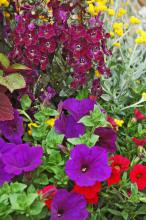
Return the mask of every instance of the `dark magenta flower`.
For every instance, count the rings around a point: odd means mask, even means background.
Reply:
[[[42,147],[31,147],[27,144],[22,144],[18,145],[12,150],[11,151],[4,154],[2,160],[5,166],[4,169],[8,174],[19,175],[24,172],[30,172],[36,169],[42,163],[41,159],[43,155],[43,151]]]
[[[48,40],[46,39],[40,39],[40,51],[43,53],[47,53],[45,54],[50,53],[48,54],[53,53],[54,53],[57,46],[57,44],[54,38],[52,38]]]
[[[74,98],[69,98],[65,100],[63,104],[63,109],[67,110],[74,118],[76,121],[80,120],[83,116],[87,115],[90,111],[93,111],[95,102],[90,99],[86,99],[78,100]]]
[[[54,26],[49,24],[45,25],[43,25],[39,27],[38,36],[40,38],[50,39],[56,35],[55,33]]]
[[[94,185],[97,181],[103,181],[110,177],[111,172],[111,168],[108,165],[108,156],[106,150],[103,149],[99,147],[95,146],[91,148],[83,144],[79,144],[81,145],[76,145],[72,150],[70,155],[70,159],[67,161],[66,166],[66,173],[69,177],[71,180],[75,181],[76,184],[80,186],[90,186]]]
[[[76,122],[74,118],[70,115],[65,116],[63,112],[60,117],[60,118],[55,121],[55,128],[58,133],[64,134],[66,138],[72,138],[79,137],[79,136],[84,134],[85,132],[85,128],[83,124],[79,123]]]
[[[101,96],[103,92],[100,82],[100,78],[96,79],[95,78],[92,82],[91,95],[96,97],[99,98],[101,97],[99,96]]]
[[[91,69],[92,65],[92,63],[90,57],[84,56],[80,56],[80,57],[75,59],[73,63],[71,63],[71,65],[74,69],[75,71],[83,73],[86,72]]]
[[[14,113],[14,119],[12,120],[1,122],[0,123],[0,129],[2,134],[5,138],[11,142],[15,143],[16,144],[22,143],[22,137],[24,133],[23,123],[23,119],[19,114],[17,110],[15,110]]]
[[[58,190],[55,196],[51,205],[51,220],[86,220],[88,216],[88,212],[86,206],[87,205],[85,200],[83,196],[77,193],[73,192],[68,192],[64,189],[59,189],[61,190]]]
[[[109,152],[115,152],[117,148],[116,147],[116,143],[117,135],[115,131],[111,128],[107,127],[99,127],[97,128],[96,128],[94,133],[99,136],[99,139],[97,143],[99,146],[105,149]]]
[[[33,45],[31,44],[36,45],[38,41],[38,36],[36,34],[35,30],[32,31],[28,30],[25,34],[24,39],[24,43],[26,47],[29,46]]]

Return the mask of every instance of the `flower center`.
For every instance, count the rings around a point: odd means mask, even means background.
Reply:
[[[57,216],[60,217],[63,215],[64,211],[62,210],[58,210]]]
[[[141,172],[140,174],[137,175],[137,179],[141,178],[142,176]]]
[[[120,170],[120,166],[118,165],[114,166],[116,168],[114,169]]]
[[[84,173],[88,171],[88,166],[86,165],[82,166],[81,169],[82,173]]]

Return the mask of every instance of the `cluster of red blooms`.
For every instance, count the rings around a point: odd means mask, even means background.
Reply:
[[[112,168],[112,172],[110,177],[107,181],[108,187],[109,187],[114,184],[118,184],[121,180],[121,176],[124,172],[129,170],[130,162],[131,161],[127,158],[120,155],[115,155],[109,158],[109,160],[110,165]],[[101,190],[102,188],[101,183],[97,181],[93,186],[87,187],[83,187],[79,186],[75,183],[73,188],[72,191],[80,194],[84,196],[87,202],[87,204],[97,204],[99,199],[98,194]],[[136,164],[131,170],[129,175],[131,182],[136,184],[139,190],[142,190],[146,188],[146,166],[141,164]],[[55,186],[49,185],[38,191],[39,196],[40,195],[42,194],[42,198],[44,201],[47,207],[49,208],[51,207],[51,203],[57,191],[57,189]]]
[[[60,1],[56,0],[57,1],[49,1],[48,7],[52,7],[53,19],[54,19],[53,24],[46,20],[44,24],[39,25],[34,21],[38,18],[36,14],[32,14],[32,9],[27,7],[27,12],[24,7],[22,15],[16,15],[16,26],[12,34],[13,44],[14,46],[12,51],[10,52],[9,57],[17,61],[25,64],[33,69],[39,69],[43,71],[50,67],[57,48],[62,48],[61,55],[66,62],[72,69],[72,73],[73,81],[71,85],[72,88],[76,88],[85,84],[87,80],[87,76],[86,75],[87,71],[93,71],[98,70],[102,74],[108,76],[110,75],[110,71],[107,67],[105,63],[105,55],[111,55],[111,51],[107,49],[106,44],[106,40],[111,36],[104,31],[103,24],[100,20],[100,16],[97,16],[95,20],[87,20],[86,25],[80,20],[76,18],[76,24],[74,23],[69,24],[68,20],[73,12],[74,15],[76,6],[72,6],[68,3],[61,4]],[[101,88],[100,91],[95,91],[95,88],[99,82],[95,81],[92,89],[92,93],[100,93],[97,95],[101,96]]]

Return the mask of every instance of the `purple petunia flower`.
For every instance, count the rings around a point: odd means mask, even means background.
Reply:
[[[13,150],[9,152],[4,154],[2,160],[5,166],[4,168],[5,172],[10,173],[8,174],[18,175],[22,173],[23,172],[29,172],[34,170],[35,169],[42,163],[41,159],[43,155],[43,149],[40,147],[31,147],[27,144],[19,144],[21,145],[16,145],[16,146]]]
[[[70,115],[66,116],[62,113],[60,117],[60,118],[55,121],[55,128],[58,133],[64,134],[66,138],[72,138],[79,137],[79,136],[84,134],[85,132],[85,126],[83,124],[79,123],[76,122],[74,118]]]
[[[61,190],[58,190],[56,195],[55,196],[51,205],[51,220],[83,220],[87,219],[88,215],[88,212],[86,206],[87,205],[85,200],[83,196],[77,193],[71,192],[67,192],[67,191],[63,189],[59,189]]]
[[[81,145],[76,145],[72,150],[70,155],[71,159],[68,160],[66,164],[66,173],[70,178],[70,179],[74,181],[80,186],[90,186],[94,185],[97,181],[103,181],[110,177],[111,172],[111,168],[108,165],[108,156],[106,150],[96,146],[90,148],[83,144],[79,144]]]
[[[105,148],[108,152],[112,152],[111,153],[116,151],[116,143],[117,135],[113,129],[108,127],[99,127],[97,128],[96,128],[94,133],[97,135],[99,135],[99,139],[97,143],[100,147]]]
[[[2,186],[5,182],[9,182],[14,176],[15,175],[9,174],[4,170],[4,165],[2,161],[0,159],[0,186]]]
[[[2,134],[5,138],[11,142],[12,142],[16,144],[22,143],[22,137],[24,132],[23,123],[23,119],[19,114],[17,110],[15,110],[14,113],[14,119],[12,120],[1,122],[0,123],[0,129]]]
[[[78,100],[74,98],[69,98],[65,100],[63,104],[63,109],[64,109],[70,112],[70,113],[74,118],[77,122],[79,120],[84,116],[94,109],[94,105],[95,103],[94,101],[90,99],[86,99]]]

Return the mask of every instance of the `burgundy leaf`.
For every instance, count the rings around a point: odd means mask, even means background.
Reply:
[[[12,120],[14,117],[13,112],[13,108],[11,103],[9,99],[5,94],[0,92],[0,121]]]

